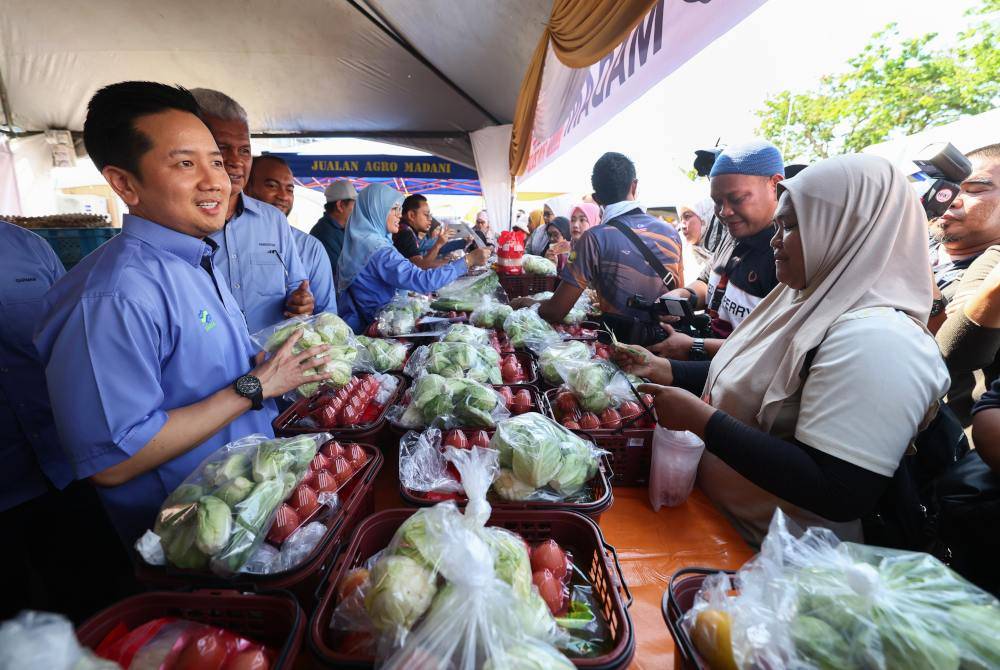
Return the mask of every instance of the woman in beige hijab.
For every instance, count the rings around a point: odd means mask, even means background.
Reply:
[[[648,351],[632,348],[620,354],[620,362],[632,371],[651,380],[660,424],[672,430],[689,430],[702,437],[707,446],[699,468],[698,484],[750,542],[759,543],[777,506],[803,525],[829,527],[845,540],[862,541],[859,519],[872,511],[891,480],[906,449],[948,388],[949,378],[934,341],[925,327],[932,300],[932,282],[926,254],[926,218],[904,175],[884,159],[864,154],[829,158],[778,184],[780,198],[775,217],[777,229],[772,241],[779,284],[732,334],[711,362],[681,362],[655,358]]]

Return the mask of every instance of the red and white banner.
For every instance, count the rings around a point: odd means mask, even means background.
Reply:
[[[590,68],[578,69],[568,68],[559,61],[550,48],[546,60],[534,124],[531,152],[525,176],[529,175],[580,141],[716,39],[725,33],[766,2],[766,0],[659,0],[629,36],[611,53]]]

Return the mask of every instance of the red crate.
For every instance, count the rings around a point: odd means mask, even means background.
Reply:
[[[693,607],[696,595],[709,575],[724,572],[732,576],[736,572],[705,568],[693,567],[680,569],[672,575],[667,589],[664,593],[661,603],[661,612],[675,642],[676,648],[674,670],[710,670],[709,664],[701,658],[682,623],[683,616]]]
[[[218,591],[204,590],[190,593],[152,592],[130,597],[100,612],[82,624],[76,631],[80,643],[93,650],[120,623],[131,629],[157,618],[173,617],[223,628],[265,645],[278,652],[272,670],[291,668],[295,665],[301,646],[306,624],[306,616],[293,596],[289,594],[275,593],[264,595],[245,594],[229,590]]]
[[[259,592],[281,589],[289,590],[308,607],[314,605],[317,589],[336,558],[336,552],[362,520],[374,512],[374,482],[385,461],[380,450],[370,444],[361,444],[370,458],[360,473],[353,477],[339,493],[343,507],[327,521],[327,536],[317,544],[311,555],[296,568],[268,575],[239,574],[227,579],[206,571],[180,569],[170,566],[150,566],[137,556],[133,558],[135,577],[140,583],[156,588],[180,589],[194,587],[220,587]]]
[[[508,275],[500,273],[498,277],[501,286],[507,294],[508,299],[530,296],[545,291],[554,292],[559,282],[558,277],[526,274],[516,275]]]
[[[401,398],[407,385],[404,377],[399,374],[393,374],[398,382],[396,390],[390,397],[377,416],[367,423],[353,428],[337,428],[333,429],[313,428],[306,428],[295,425],[296,421],[316,409],[322,396],[337,392],[331,389],[323,390],[315,396],[298,400],[271,422],[276,437],[285,437],[323,432],[327,432],[333,435],[335,439],[347,442],[367,442],[378,443],[385,426],[385,416],[389,408]]]
[[[632,598],[621,572],[616,552],[605,540],[598,526],[584,515],[565,511],[494,511],[487,525],[502,527],[517,533],[530,543],[552,539],[561,545],[572,549],[575,564],[590,580],[602,614],[607,621],[613,640],[613,649],[607,654],[599,657],[573,660],[576,667],[594,670],[609,670],[627,667],[635,653],[634,629],[628,611]],[[336,632],[330,629],[336,586],[347,571],[361,565],[370,557],[387,546],[396,530],[415,511],[411,509],[391,509],[372,515],[359,526],[348,547],[341,555],[327,579],[326,589],[309,623],[309,646],[315,658],[328,667],[366,669],[372,668],[374,659],[340,652],[337,648]]]

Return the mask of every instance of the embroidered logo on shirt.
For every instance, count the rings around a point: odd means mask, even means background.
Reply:
[[[39,280],[35,277],[20,277],[15,279],[15,283],[19,283],[32,282],[38,281]]]
[[[209,312],[203,309],[198,313],[199,321],[206,332],[209,332],[215,328],[217,324],[213,319]]]
[[[258,242],[259,247],[260,246],[271,247],[276,247],[277,245],[276,243],[272,242]]]

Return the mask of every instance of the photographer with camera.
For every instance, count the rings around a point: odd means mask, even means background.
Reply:
[[[952,376],[952,385],[948,395],[948,404],[966,427],[970,424],[972,405],[1000,375],[1000,241],[1000,143],[968,153],[972,173],[961,182],[959,194],[942,216],[931,223],[931,232],[939,246],[934,271],[936,284],[943,299],[935,300],[931,315],[937,311],[946,317],[935,336]]]
[[[658,340],[663,334],[658,322],[647,310],[629,303],[636,298],[649,305],[666,292],[680,285],[683,274],[681,237],[672,226],[646,213],[636,198],[638,180],[633,162],[620,153],[608,152],[595,163],[591,177],[594,201],[604,207],[602,224],[586,230],[575,244],[560,275],[561,281],[551,299],[540,302],[539,315],[550,322],[560,323],[585,289],[592,288],[597,293],[605,325],[623,342],[646,345]],[[539,302],[529,298],[520,298],[510,302],[514,308],[523,308]]]
[[[709,329],[702,333],[686,334],[677,330],[677,317],[668,315],[661,319],[667,338],[649,348],[658,355],[675,360],[705,360],[713,357],[724,340],[777,284],[770,240],[774,233],[773,218],[777,202],[777,186],[784,176],[783,159],[777,147],[765,141],[755,140],[745,144],[726,148],[717,157],[710,173],[712,198],[716,204],[716,214],[730,233],[729,238],[718,248],[698,279],[685,287],[669,292],[668,297],[687,299],[692,310],[706,309],[710,319]]]

